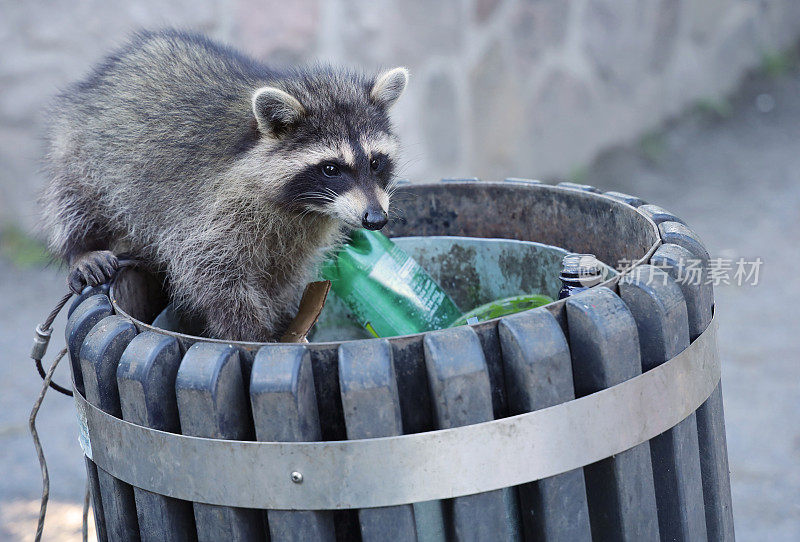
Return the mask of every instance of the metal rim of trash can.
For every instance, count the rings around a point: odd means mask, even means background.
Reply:
[[[532,190],[541,197],[562,197],[566,191],[583,204],[604,205],[613,204],[608,207],[618,214],[622,211],[630,211],[629,215],[641,221],[653,238],[641,248],[641,255],[629,261],[629,266],[619,274],[603,282],[597,286],[613,287],[623,275],[639,265],[646,264],[662,243],[657,218],[652,214],[639,211],[636,206],[644,203],[641,199],[616,192],[603,193],[593,187],[565,182],[554,185],[545,184],[535,180],[513,178],[497,182],[484,181],[478,182],[474,179],[443,179],[438,182],[403,184],[403,188],[415,191],[438,190],[445,186],[450,191],[465,188],[472,190],[478,189],[486,191],[522,188],[525,192]],[[156,328],[138,318],[134,311],[129,310],[119,299],[120,278],[126,278],[134,274],[134,270],[126,269],[120,275],[108,293],[114,312],[132,321],[140,331],[149,331],[175,337],[185,349],[197,342],[232,345],[244,351],[254,352],[268,343],[245,341],[233,341],[201,337]],[[471,325],[474,329],[495,328],[500,319],[495,318]],[[314,349],[329,349],[347,341],[313,343],[309,346]],[[564,310],[564,300],[558,300],[546,306],[554,315]],[[424,333],[390,337],[389,342],[420,338]],[[476,237],[515,239],[515,237],[474,235]],[[627,233],[622,231],[611,232],[615,237]],[[396,192],[396,197],[402,197],[402,188]],[[605,263],[613,266],[616,262],[606,261],[600,258]],[[587,230],[592,230],[592,224],[585,224]],[[555,242],[547,242],[556,246],[562,246]],[[469,237],[473,234],[457,234]],[[401,231],[400,236],[409,234]],[[588,246],[583,252],[591,251]],[[414,235],[424,235],[420,232]]]
[[[83,450],[99,467],[115,477],[146,490],[181,499],[211,504],[251,508],[319,510],[379,507],[463,496],[526,483],[581,467],[636,446],[673,427],[700,406],[708,398],[720,380],[720,366],[716,346],[716,324],[715,320],[687,349],[669,361],[641,375],[600,392],[534,412],[464,427],[392,437],[328,442],[256,442],[199,438],[158,431],[123,421],[89,404],[78,392],[75,402],[88,427],[89,444],[95,434],[104,446]],[[198,472],[213,472],[214,476],[197,476]]]

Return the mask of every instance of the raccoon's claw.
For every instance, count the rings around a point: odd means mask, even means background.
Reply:
[[[83,255],[74,262],[70,271],[68,279],[68,286],[73,293],[78,294],[87,286],[97,286],[110,281],[114,276],[119,268],[119,262],[117,257],[110,251],[93,251]]]

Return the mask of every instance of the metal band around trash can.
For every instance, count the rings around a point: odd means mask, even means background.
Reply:
[[[102,412],[76,393],[78,411],[85,414],[92,458],[101,469],[126,482],[149,491],[189,501],[238,507],[272,509],[338,509],[378,507],[462,496],[522,484],[585,466],[640,444],[676,425],[704,402],[720,380],[720,366],[716,340],[716,319],[685,351],[660,366],[606,390],[545,409],[503,419],[451,429],[384,438],[323,442],[258,442],[217,440],[172,434],[135,425]]]

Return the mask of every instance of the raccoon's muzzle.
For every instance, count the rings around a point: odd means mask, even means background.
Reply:
[[[388,220],[387,214],[381,207],[370,207],[365,213],[362,218],[362,226],[369,230],[379,230],[387,224]]]

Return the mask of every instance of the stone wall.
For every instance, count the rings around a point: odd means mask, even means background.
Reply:
[[[36,170],[40,149],[37,137],[46,121],[38,114],[43,103],[62,85],[82,75],[92,63],[133,29],[170,25],[200,30],[274,62],[303,62],[315,59],[370,68],[403,64],[413,73],[409,90],[396,107],[395,118],[406,148],[401,175],[417,180],[446,176],[480,176],[484,178],[568,176],[602,149],[635,138],[698,99],[719,97],[732,89],[744,71],[758,64],[764,55],[789,47],[800,35],[800,3],[796,0],[529,0],[226,0],[116,1],[100,0],[32,2],[0,0],[0,225],[17,222],[30,229],[36,221],[35,192],[43,181]]]

